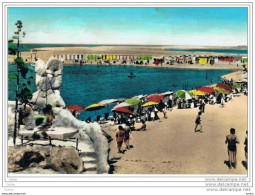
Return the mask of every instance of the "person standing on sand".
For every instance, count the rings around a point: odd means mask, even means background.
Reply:
[[[122,144],[124,140],[125,131],[124,130],[122,126],[119,126],[117,130],[116,131],[116,139],[117,143],[118,153],[122,153],[122,149],[121,151],[122,147]]]
[[[128,124],[127,122],[126,127],[124,130],[125,132],[124,137],[124,141],[127,149],[130,150],[129,141],[131,138],[131,128],[129,123]]]
[[[200,131],[201,133],[202,131],[201,119],[201,115],[202,113],[200,110],[200,113],[199,111],[195,121],[195,128],[194,132]],[[197,130],[197,128],[200,124],[201,128],[200,130]]]
[[[225,143],[228,144],[228,148],[229,164],[230,162],[229,168],[231,168],[231,166],[235,168],[236,168],[236,153],[237,151],[236,146],[237,142],[239,145],[239,140],[237,138],[235,134],[235,130],[236,129],[232,128],[230,130],[230,135],[227,135],[226,138]]]
[[[244,141],[245,149],[244,147],[245,154],[246,164],[248,164],[248,136],[247,138],[248,134],[247,136],[248,132],[246,130],[246,134],[245,143]]]

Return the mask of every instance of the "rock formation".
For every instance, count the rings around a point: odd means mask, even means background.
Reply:
[[[47,146],[32,146],[34,147],[29,146],[23,147],[16,146],[12,147],[9,147],[8,156],[8,172],[17,172],[29,169],[35,168],[47,170],[52,170],[61,173],[76,174],[82,171],[82,163],[77,151],[73,148],[63,148]],[[39,171],[36,173],[40,173]],[[29,173],[29,171],[26,172]],[[31,171],[34,172],[36,171]],[[46,171],[49,172],[51,171]]]
[[[103,134],[99,125],[100,124],[95,123],[89,124],[83,121],[76,119],[65,107],[65,103],[60,95],[60,90],[62,83],[62,78],[63,68],[62,61],[58,59],[54,58],[50,58],[46,64],[40,60],[35,61],[36,82],[36,86],[37,90],[33,95],[31,102],[35,105],[36,110],[41,113],[46,104],[52,105],[53,109],[54,119],[53,123],[53,127],[68,127],[73,128],[80,131],[77,137],[81,141],[93,143],[93,147],[96,153],[97,165],[97,173],[108,173],[109,169],[108,160],[108,151],[109,147],[108,142],[106,138]],[[30,121],[34,120],[28,120],[32,123],[27,125],[27,127],[35,125]]]

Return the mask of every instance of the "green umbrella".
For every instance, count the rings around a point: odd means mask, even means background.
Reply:
[[[176,94],[180,99],[184,99],[187,100],[192,99],[193,94],[187,91],[183,90],[178,90],[176,93]]]
[[[136,98],[132,98],[125,101],[125,103],[126,103],[134,106],[139,104],[141,101],[140,99]]]
[[[238,84],[234,84],[232,87],[235,89],[240,89],[241,87],[242,86]]]

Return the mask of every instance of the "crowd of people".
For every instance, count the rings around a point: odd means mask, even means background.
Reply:
[[[231,101],[233,97],[239,93],[243,93],[247,96],[247,83],[241,83],[241,88],[237,89],[233,89],[229,94],[224,94],[216,91],[211,94],[207,94],[203,96],[194,96],[190,99],[187,100],[179,98],[174,92],[169,94],[165,97],[157,104],[152,106],[146,107],[140,106],[146,102],[145,97],[141,98],[141,103],[137,107],[136,111],[134,115],[122,114],[114,112],[113,116],[115,124],[119,125],[116,131],[116,140],[117,144],[118,152],[123,152],[122,147],[123,142],[125,143],[126,149],[130,150],[129,141],[131,134],[132,130],[142,130],[146,130],[146,121],[152,121],[160,119],[157,113],[162,112],[164,118],[167,118],[167,110],[172,111],[173,107],[177,107],[177,109],[189,109],[198,108],[199,110],[198,114],[195,120],[195,125],[194,132],[202,132],[202,127],[201,118],[203,113],[205,113],[205,108],[207,104],[217,104],[221,106],[219,107],[224,107],[227,102]],[[231,169],[231,167],[236,168],[236,146],[239,142],[235,134],[235,129],[231,127],[230,134],[226,138],[226,144],[228,144],[228,149],[229,161],[228,165]],[[246,164],[247,162],[247,136],[244,143],[245,145],[245,150]],[[135,129],[135,123],[142,122],[142,127],[139,129]],[[229,86],[233,86],[233,80],[229,81],[225,81],[223,82],[229,85]]]

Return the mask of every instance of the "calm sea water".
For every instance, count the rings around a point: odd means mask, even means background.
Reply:
[[[72,65],[70,66],[64,66],[63,73],[63,82],[61,90],[61,95],[67,105],[72,105],[77,104],[85,107],[89,105],[105,99],[120,98],[128,98],[142,94],[149,94],[165,92],[171,90],[175,91],[181,89],[186,85],[188,89],[193,89],[199,86],[209,85],[208,84],[220,82],[220,76],[232,72],[231,70],[209,70],[165,69],[137,67],[123,66],[82,66]],[[15,80],[9,78],[9,100],[14,100],[15,94]],[[95,112],[82,112],[80,119],[84,120],[89,116],[95,119]],[[97,111],[97,115],[102,115],[110,110],[114,105]],[[131,70],[138,76],[134,78],[127,78]],[[15,72],[15,65],[9,65],[9,72]],[[33,75],[34,67],[31,67],[31,74]],[[206,73],[207,75],[207,81],[206,78]],[[34,84],[33,89],[35,90]]]
[[[93,45],[77,44],[63,44],[65,45],[61,44],[21,44],[20,49],[20,51],[29,51],[30,49],[37,48],[53,47],[98,47],[101,45]]]
[[[248,53],[247,49],[168,49],[168,51],[183,52],[199,53],[208,52],[216,53],[227,54],[243,55],[247,55]]]

